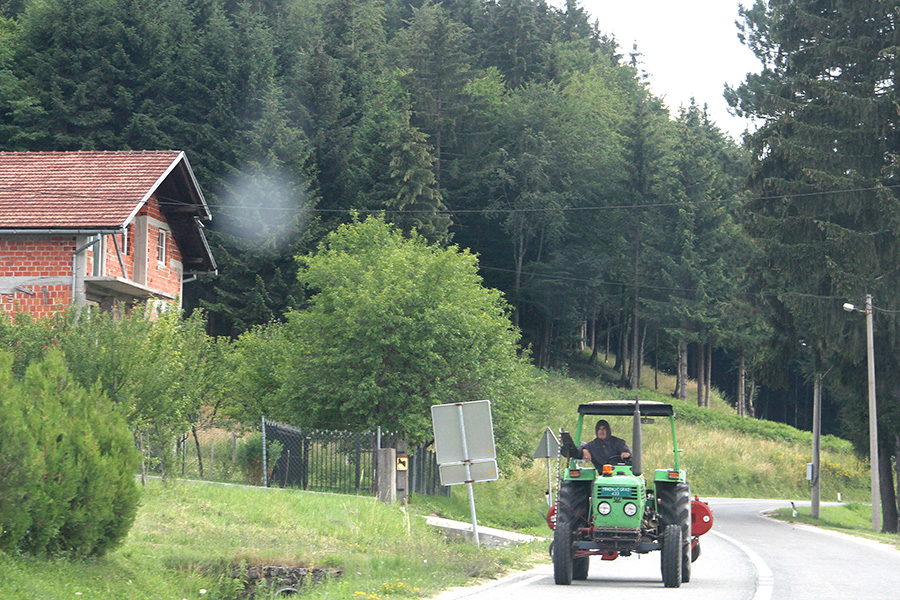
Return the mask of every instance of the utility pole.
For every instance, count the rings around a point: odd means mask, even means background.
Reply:
[[[865,310],[866,318],[867,348],[868,378],[869,427],[870,447],[871,475],[872,513],[873,531],[881,532],[881,507],[879,469],[876,398],[873,327],[873,306],[871,294],[867,294]]]
[[[820,372],[815,375],[814,390],[813,425],[813,449],[811,491],[811,515],[813,519],[818,519],[820,510],[820,447],[821,425],[822,384],[823,376]]]
[[[866,294],[864,310],[850,303],[843,303],[843,310],[850,312],[864,312],[866,316],[868,391],[870,453],[871,471],[872,523],[873,531],[881,532],[881,509],[877,423],[875,371],[874,351],[873,316],[874,309],[871,294]]]

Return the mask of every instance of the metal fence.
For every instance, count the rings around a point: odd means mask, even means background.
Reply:
[[[451,486],[441,486],[439,471],[436,459],[436,454],[430,446],[421,445],[416,447],[411,451],[409,481],[410,493],[414,494],[434,496],[450,496]]]
[[[307,490],[354,494],[374,494],[376,490],[377,456],[378,435],[374,432],[353,432],[298,428],[263,419],[263,435],[266,442],[266,470],[270,475],[267,481],[269,486],[292,487]]]
[[[380,444],[394,437],[386,434],[382,437],[380,430],[364,432],[335,431],[295,427],[263,419],[262,431],[239,434],[233,432],[235,424],[224,423],[190,432],[169,444],[150,445],[142,437],[136,440],[145,457],[144,468],[146,473],[212,481],[296,488],[306,490],[365,495],[375,494],[377,489],[378,449]],[[435,454],[430,446],[417,446],[409,450],[409,492],[422,495],[449,495],[450,488],[441,486]],[[262,439],[266,441],[264,454]]]

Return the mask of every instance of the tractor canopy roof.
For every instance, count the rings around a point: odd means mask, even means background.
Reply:
[[[596,401],[579,405],[578,409],[578,413],[582,415],[627,416],[633,415],[635,410],[635,401],[621,400],[614,401]],[[672,405],[660,402],[652,401],[641,401],[639,405],[641,416],[654,417],[670,417],[674,416],[674,409]]]

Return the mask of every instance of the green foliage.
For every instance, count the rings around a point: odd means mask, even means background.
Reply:
[[[475,257],[468,252],[431,246],[415,234],[408,238],[378,217],[344,226],[329,236],[316,254],[301,257],[301,280],[313,293],[308,310],[292,312],[282,330],[286,343],[279,395],[293,413],[290,421],[350,428],[378,426],[398,433],[414,443],[431,438],[430,405],[488,399],[493,403],[499,452],[517,456],[523,450],[516,424],[524,405],[531,370],[516,348],[517,335],[506,315],[507,308],[498,291],[482,287]]]
[[[0,549],[38,554],[64,554],[77,557],[101,555],[121,542],[131,526],[137,509],[138,495],[134,474],[137,467],[137,457],[131,435],[120,412],[96,386],[90,391],[77,384],[67,370],[61,352],[53,349],[45,359],[29,366],[21,382],[12,378],[12,357],[6,353],[0,354],[0,385],[5,389],[0,405],[0,495]]]
[[[263,446],[261,433],[254,433],[242,440],[237,447],[236,458],[236,463],[243,475],[246,483],[253,485],[262,485],[263,479]],[[280,456],[284,446],[279,440],[266,440],[266,448],[267,478],[271,477],[272,471]]]
[[[148,460],[161,463],[165,474],[171,454],[166,448],[172,439],[207,417],[213,416],[233,388],[230,354],[232,350],[227,339],[215,339],[206,334],[204,313],[197,311],[185,320],[178,311],[169,311],[157,317],[136,309],[126,313],[121,306],[109,313],[94,308],[61,312],[48,319],[35,320],[26,313],[17,313],[14,317],[4,314],[0,315],[0,348],[13,353],[13,375],[21,379],[28,367],[54,349],[61,349],[72,377],[84,388],[98,387],[117,405],[139,439]]]

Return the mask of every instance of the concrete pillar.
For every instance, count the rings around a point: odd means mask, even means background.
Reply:
[[[377,497],[380,501],[387,503],[391,503],[395,502],[397,498],[396,457],[396,450],[393,448],[382,448],[378,450]]]
[[[73,255],[72,294],[73,304],[77,307],[84,307],[87,303],[85,285],[85,280],[87,264],[86,251],[85,245],[89,238],[85,235],[76,235],[75,242],[76,249],[82,249],[82,251]]]

